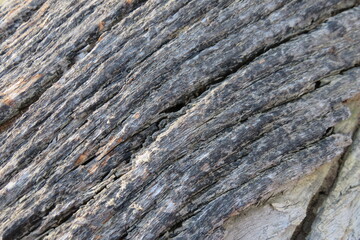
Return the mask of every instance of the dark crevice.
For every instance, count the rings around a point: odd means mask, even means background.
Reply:
[[[128,233],[126,232],[124,233],[119,236],[113,239],[116,240],[123,240],[127,239]]]
[[[91,156],[93,157],[90,157],[84,162],[80,164],[80,166],[84,166],[88,165],[91,161],[95,159],[95,156]]]
[[[331,127],[327,129],[325,135],[325,136],[329,136],[333,134],[334,130],[334,127]]]
[[[180,102],[175,105],[166,109],[159,113],[161,114],[163,113],[167,114],[176,112],[180,111],[184,106],[185,108],[186,103],[184,102]]]
[[[301,240],[306,239],[306,237],[311,231],[311,227],[317,215],[317,211],[322,205],[325,201],[327,197],[330,192],[331,186],[335,183],[337,178],[335,173],[338,172],[340,168],[336,162],[330,169],[321,186],[318,192],[314,195],[310,201],[306,211],[306,217],[302,221],[296,228],[290,240]]]
[[[360,62],[357,63],[350,67],[343,69],[338,72],[339,75],[342,75],[346,72],[352,69],[353,68],[355,68],[360,67]]]
[[[321,86],[321,81],[316,81],[315,84],[315,89],[322,87]]]
[[[308,205],[305,218],[302,221],[296,228],[290,240],[301,240],[305,239],[310,234],[312,229],[312,225],[316,218],[320,207],[322,207],[332,190],[334,188],[344,164],[346,157],[351,146],[351,145],[344,149],[344,152],[340,158],[331,166],[327,175],[324,179],[322,184],[319,189],[317,193],[313,196]],[[334,127],[327,129],[326,136],[327,136],[334,131]],[[356,132],[359,127],[352,132],[352,139],[354,139]],[[344,70],[340,73],[345,72]]]

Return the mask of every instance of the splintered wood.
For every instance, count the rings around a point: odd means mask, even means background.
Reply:
[[[352,141],[350,135],[332,130],[335,125],[351,116],[349,108],[343,103],[360,95],[360,9],[358,0],[312,0],[298,1],[276,0],[186,0],[180,1],[146,0],[80,0],[74,1],[33,0],[5,2],[0,8],[0,233],[3,240],[32,239],[221,239],[229,235],[225,223],[229,218],[240,215],[300,180],[305,179],[323,166],[338,161]],[[316,183],[309,194],[305,194],[302,207],[306,208],[319,187]],[[295,219],[299,225],[307,210],[302,209]],[[320,217],[314,224],[321,227],[325,221]],[[319,239],[314,232],[309,239]]]

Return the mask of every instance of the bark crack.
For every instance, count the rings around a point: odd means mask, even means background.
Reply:
[[[312,225],[314,222],[320,209],[325,202],[331,192],[334,188],[336,184],[339,179],[339,175],[344,165],[348,152],[352,145],[346,147],[341,157],[332,165],[319,190],[312,198],[307,208],[306,215],[302,222],[298,225],[293,234],[290,240],[300,240],[305,239],[311,233],[312,229]],[[353,130],[350,137],[354,140],[355,135],[359,128],[359,126]],[[338,74],[342,74],[346,71],[342,71]],[[357,125],[359,125],[359,119]]]

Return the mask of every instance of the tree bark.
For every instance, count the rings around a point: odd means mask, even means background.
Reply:
[[[360,83],[360,9],[358,0],[315,0],[296,1],[274,0],[187,0],[177,1],[155,0],[64,0],[5,1],[0,8],[0,233],[3,240],[18,239],[289,239],[359,239],[360,177],[358,134]]]

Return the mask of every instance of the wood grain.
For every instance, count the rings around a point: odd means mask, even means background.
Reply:
[[[86,0],[33,0],[29,1],[10,1],[0,7],[0,122],[4,126],[0,133],[0,234],[3,240],[23,239],[221,239],[225,233],[223,223],[232,216],[237,215],[249,207],[281,191],[289,184],[313,172],[327,162],[336,161],[351,143],[351,138],[345,134],[331,132],[334,126],[350,116],[349,109],[342,103],[360,94],[360,10],[358,0],[331,0],[301,1],[267,0],[263,1],[205,0],[166,1],[160,0],[104,1]]]

